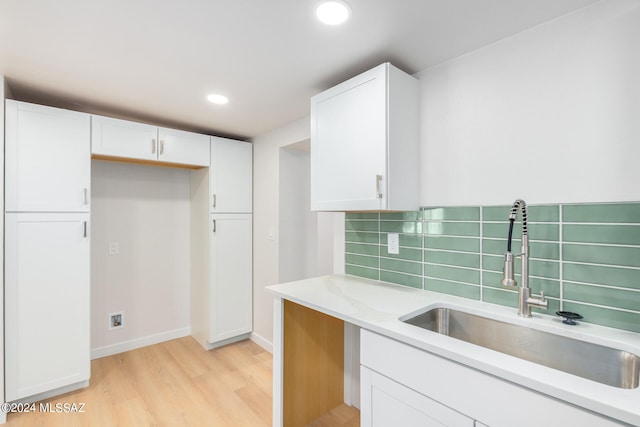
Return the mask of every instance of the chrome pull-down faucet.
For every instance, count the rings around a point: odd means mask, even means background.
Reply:
[[[518,287],[517,283],[514,276],[514,258],[520,256],[521,258],[521,284],[519,288],[519,302],[518,315],[524,317],[531,317],[531,307],[548,308],[548,302],[545,298],[542,291],[539,298],[532,296],[528,281],[529,253],[526,204],[523,199],[517,199],[512,206],[509,217],[510,222],[509,227],[507,251],[504,262],[503,279],[501,283],[503,287],[511,288]],[[522,211],[522,227],[521,250],[521,254],[513,254],[511,250],[513,229],[514,223],[517,217],[518,210]]]

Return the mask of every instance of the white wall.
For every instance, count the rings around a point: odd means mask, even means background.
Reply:
[[[640,153],[640,3],[636,0],[607,0],[523,32],[456,59],[417,74],[422,86],[421,137],[421,204],[426,206],[510,204],[518,196],[531,203],[607,201],[640,201],[640,169],[638,165]]]
[[[305,143],[299,143],[292,146],[280,148],[279,163],[279,268],[278,281],[283,282],[297,280],[316,275],[318,254],[317,245],[317,213],[310,211],[310,157],[309,152],[299,148],[293,148]]]
[[[290,279],[334,272],[344,272],[344,214],[306,215],[304,220],[292,218],[308,205],[308,190],[303,182],[308,182],[308,164],[304,153],[294,153],[284,147],[292,148],[297,144],[303,144],[310,138],[310,120],[308,116],[254,138],[254,302],[254,329],[252,339],[267,349],[271,349],[273,334],[273,295],[266,291],[265,287]],[[303,257],[305,265],[298,268],[291,265]],[[316,239],[315,244],[307,244],[304,239]],[[280,244],[284,233],[285,242],[282,248]],[[304,253],[294,253],[295,248],[301,249]],[[286,266],[287,271],[281,271],[280,266]],[[282,194],[281,191],[296,193]],[[281,183],[281,179],[290,181]]]
[[[267,286],[279,283],[279,165],[280,147],[300,142],[309,139],[310,131],[309,118],[305,117],[268,133],[254,138],[253,200],[254,218],[253,230],[254,236],[253,246],[254,262],[254,330],[252,336],[255,341],[267,348],[271,346],[273,334],[273,296],[263,289]]]
[[[139,165],[93,160],[92,165],[91,232],[91,339],[92,357],[98,357],[189,334],[189,298],[190,170]],[[121,310],[125,312],[123,329],[108,330],[108,314]],[[120,255],[108,255],[108,242],[119,242]]]
[[[310,140],[280,148],[279,169],[279,282],[293,281],[327,274],[343,272],[344,266],[344,240],[336,245],[332,237],[335,233],[340,237],[344,237],[344,214],[339,212],[311,212],[310,207]],[[336,256],[340,261],[335,263]]]
[[[3,75],[0,75],[0,213],[4,213],[4,137],[5,95],[5,79]],[[0,278],[2,285],[0,295],[0,403],[5,402],[4,397],[4,261],[0,266]],[[4,243],[4,214],[0,220],[0,241]],[[0,423],[6,422],[6,413],[0,410]],[[4,244],[0,246],[0,260],[4,260]]]

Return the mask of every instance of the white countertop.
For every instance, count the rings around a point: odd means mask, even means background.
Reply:
[[[398,319],[444,305],[479,315],[620,349],[640,355],[640,334],[584,323],[573,326],[563,324],[560,319],[546,315],[536,314],[531,318],[518,317],[516,309],[397,285],[344,275],[330,275],[266,287],[269,291],[282,298],[308,307],[361,327],[433,353],[559,399],[627,423],[640,426],[640,389],[622,389],[602,384],[429,331],[404,323]]]

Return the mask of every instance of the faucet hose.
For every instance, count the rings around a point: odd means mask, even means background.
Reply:
[[[507,252],[511,252],[512,250],[512,238],[513,230],[515,219],[511,218],[510,217],[509,222],[508,240],[507,245]]]
[[[507,252],[511,252],[512,248],[512,240],[513,228],[517,215],[518,209],[522,210],[522,234],[527,236],[527,210],[525,201],[521,199],[517,199],[512,206],[509,217],[510,222],[509,227],[507,247]]]

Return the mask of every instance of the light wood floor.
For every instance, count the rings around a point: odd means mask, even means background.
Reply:
[[[84,413],[69,413],[39,412],[8,415],[6,426],[10,427],[45,426],[49,427],[138,426],[238,426],[255,427],[270,426],[272,418],[272,356],[250,340],[206,352],[191,336],[179,339],[92,361],[92,374],[89,387],[44,401],[54,407],[56,403],[84,404]],[[343,404],[309,425],[313,427],[359,427],[359,412]]]

